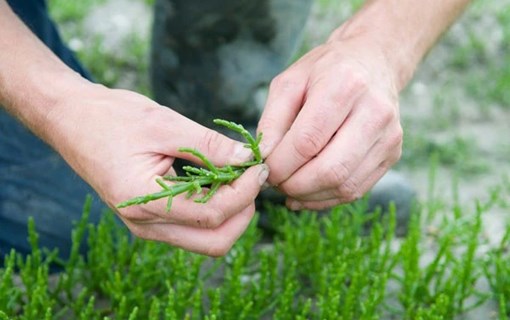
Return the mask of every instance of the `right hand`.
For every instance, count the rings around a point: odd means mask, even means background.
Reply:
[[[216,165],[239,164],[249,159],[252,153],[240,143],[204,127],[145,97],[130,91],[111,89],[86,82],[69,90],[64,98],[59,99],[48,114],[47,132],[49,141],[81,177],[91,185],[108,205],[115,209],[115,205],[132,197],[155,192],[161,189],[155,182],[155,178],[174,172],[172,165],[176,157],[197,161],[192,156],[178,151],[180,147],[197,148]],[[247,227],[255,211],[254,200],[268,175],[268,166],[260,165],[249,169],[237,180],[220,188],[213,198],[205,204],[197,204],[183,195],[175,196],[170,213],[165,212],[166,198],[142,205],[115,210],[132,233],[141,238],[160,241],[195,252],[215,256],[224,255]]]

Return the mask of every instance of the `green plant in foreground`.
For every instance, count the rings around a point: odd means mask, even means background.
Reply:
[[[212,258],[191,253],[160,243],[131,237],[127,228],[115,221],[113,211],[104,212],[98,224],[88,221],[92,198],[88,198],[83,210],[83,216],[73,231],[69,258],[59,258],[54,252],[40,247],[34,221],[30,221],[28,241],[32,252],[24,255],[14,250],[4,253],[4,262],[0,269],[0,320],[80,319],[101,320],[126,319],[195,319],[250,320],[269,319],[352,320],[392,319],[417,320],[481,318],[474,315],[495,313],[493,318],[508,319],[510,307],[509,269],[510,225],[505,226],[505,234],[498,245],[487,252],[487,241],[482,228],[483,214],[493,206],[510,208],[510,183],[495,190],[490,200],[469,208],[462,206],[434,206],[438,212],[416,212],[404,239],[394,239],[395,207],[391,207],[389,214],[367,211],[366,198],[360,202],[336,207],[327,215],[304,211],[296,215],[284,207],[268,205],[266,209],[276,228],[273,244],[262,243],[256,216],[229,253],[223,258]],[[49,274],[55,264],[62,268],[60,273]],[[86,255],[79,249],[82,243],[88,243]],[[434,215],[433,220],[419,214]]]
[[[240,176],[249,167],[262,163],[262,158],[259,147],[260,142],[262,138],[262,133],[255,138],[241,125],[236,123],[220,119],[215,119],[214,123],[225,127],[243,136],[247,143],[245,147],[251,149],[255,159],[238,165],[228,165],[221,167],[215,166],[206,156],[196,149],[184,148],[179,149],[180,152],[190,153],[197,158],[204,164],[206,168],[202,168],[190,166],[183,166],[186,176],[165,176],[161,179],[159,178],[155,181],[164,189],[159,192],[136,197],[123,202],[117,205],[117,209],[135,205],[143,204],[163,198],[168,198],[167,207],[167,211],[170,211],[173,198],[180,194],[185,193],[188,198],[196,194],[202,194],[202,187],[210,187],[203,197],[193,200],[198,203],[206,203],[216,192],[222,185],[229,184]],[[164,181],[174,182],[170,185]]]

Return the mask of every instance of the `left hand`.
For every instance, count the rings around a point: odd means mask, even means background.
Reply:
[[[369,190],[401,156],[403,135],[399,114],[397,74],[392,70],[385,51],[374,39],[353,36],[340,40],[331,40],[308,53],[272,81],[267,102],[258,127],[258,132],[263,132],[262,149],[271,170],[268,182],[276,186],[287,195],[287,206],[295,210],[306,208],[318,210],[357,199]]]

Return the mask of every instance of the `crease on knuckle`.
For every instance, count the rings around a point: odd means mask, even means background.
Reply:
[[[212,130],[207,129],[203,137],[199,140],[197,148],[199,150],[206,155],[212,153],[216,150],[223,150],[222,147],[223,142],[224,144],[224,138],[223,140],[221,134],[213,130]]]
[[[317,173],[320,179],[322,179],[326,186],[334,187],[339,186],[345,182],[350,176],[350,171],[347,165],[343,162],[338,162],[335,164],[327,167],[323,167],[318,170]]]
[[[271,130],[276,127],[279,122],[279,120],[275,118],[267,116],[261,118],[258,124],[258,131],[264,133]]]
[[[296,153],[303,159],[307,160],[317,155],[321,151],[325,144],[325,140],[324,135],[321,128],[315,125],[306,126],[298,132],[294,145]]]
[[[196,219],[197,226],[207,229],[215,229],[219,227],[226,220],[226,216],[224,212],[220,210],[214,208],[210,208],[208,209],[203,211],[199,213],[199,215]]]
[[[338,187],[337,192],[337,196],[346,202],[351,202],[357,200],[361,198],[363,194],[360,188],[358,183],[351,179],[347,179],[343,184]]]
[[[394,163],[393,159],[385,159],[379,166],[379,167],[383,172],[387,172],[393,165],[395,162]]]

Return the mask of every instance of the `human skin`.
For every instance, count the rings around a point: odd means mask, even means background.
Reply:
[[[133,234],[142,238],[160,241],[192,251],[213,256],[224,255],[246,228],[254,213],[255,208],[254,201],[268,175],[268,169],[266,165],[252,167],[233,183],[222,187],[207,204],[198,204],[185,197],[176,197],[173,201],[172,210],[167,214],[165,200],[154,201],[148,204],[116,210],[115,205],[129,198],[161,190],[154,179],[168,173],[174,173],[172,166],[175,157],[193,160],[188,154],[178,152],[179,147],[197,148],[218,165],[242,163],[250,158],[251,152],[240,143],[210,130],[147,98],[131,91],[111,89],[85,80],[65,65],[27,29],[12,11],[4,0],[0,0],[0,104],[58,152],[82,178],[94,188],[105,202],[114,209]]]
[[[374,185],[401,156],[403,136],[399,113],[399,94],[409,81],[418,64],[441,35],[462,12],[470,1],[464,0],[441,1],[401,0],[374,0],[366,2],[362,9],[332,33],[325,43],[312,50],[275,78],[271,83],[267,102],[258,126],[258,132],[263,132],[262,151],[271,170],[268,182],[287,195],[287,206],[292,209],[322,209],[357,199],[370,190]]]

